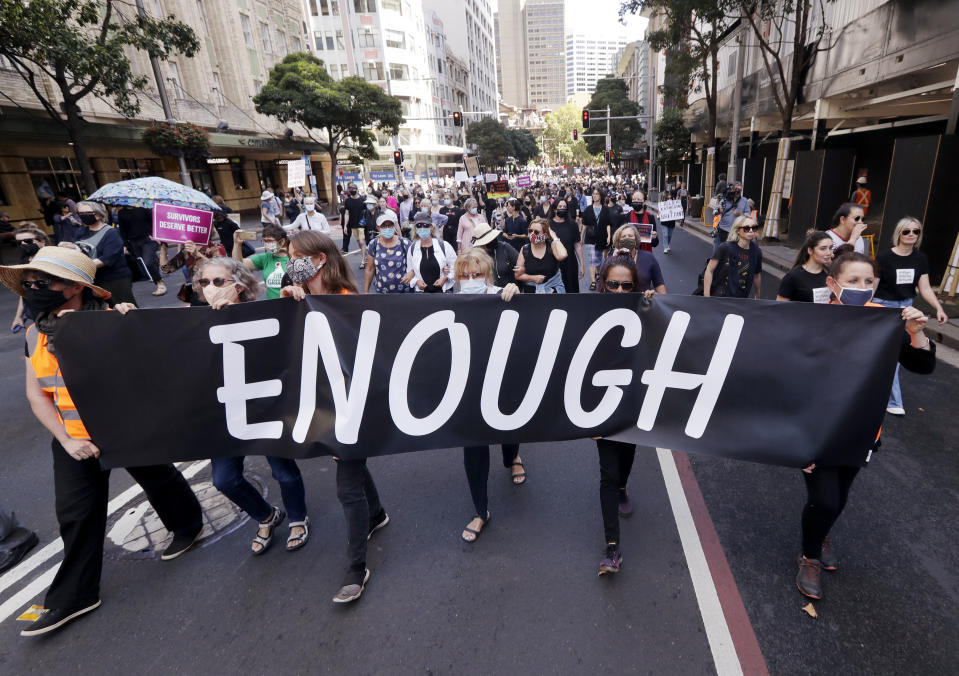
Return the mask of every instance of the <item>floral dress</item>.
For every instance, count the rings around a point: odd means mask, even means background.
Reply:
[[[372,288],[378,293],[409,293],[415,291],[410,285],[402,283],[402,278],[407,274],[406,255],[411,243],[407,238],[400,238],[397,244],[391,248],[385,247],[377,237],[368,245],[368,253],[373,258],[375,269]]]

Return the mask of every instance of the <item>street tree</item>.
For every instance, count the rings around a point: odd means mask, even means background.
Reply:
[[[329,75],[322,60],[308,53],[298,52],[289,54],[271,69],[267,82],[253,99],[257,112],[272,116],[285,123],[298,123],[305,128],[307,136],[327,152],[331,160],[330,179],[332,209],[337,207],[337,193],[331,188],[336,185],[338,159],[342,152],[354,161],[377,158],[375,128],[390,136],[397,134],[400,126],[404,121],[400,99],[389,95],[380,87],[354,75],[337,81]],[[325,132],[325,137],[314,136],[316,129]]]
[[[664,19],[663,28],[650,32],[646,38],[654,50],[668,50],[672,59],[676,83],[689,82],[692,90],[696,92],[703,91],[707,112],[706,142],[708,146],[716,146],[717,108],[717,78],[719,67],[719,51],[722,39],[736,18],[734,5],[743,0],[624,0],[621,5],[620,17],[644,10],[652,10]],[[678,97],[681,92],[671,90],[663,93],[668,97]]]
[[[584,132],[582,124],[581,108],[573,104],[566,104],[548,114],[545,119],[545,127],[541,137],[545,145],[544,154],[555,153],[559,164],[587,165],[599,161],[599,157],[589,152],[586,145],[586,139],[581,137],[576,141],[572,141],[572,133],[575,129],[581,136]]]
[[[682,170],[683,158],[689,149],[691,136],[690,130],[686,127],[682,112],[675,108],[666,108],[654,129],[654,135],[656,147],[656,163],[664,167],[668,173],[675,173]]]
[[[536,139],[528,129],[514,128],[507,128],[506,131],[507,138],[512,148],[512,157],[521,165],[525,165],[539,157],[540,152],[538,143]]]
[[[505,159],[513,155],[513,147],[507,132],[507,128],[499,121],[490,116],[469,125],[466,130],[466,142],[475,147],[480,164],[488,168],[493,168],[502,164]]]
[[[611,116],[634,116],[642,114],[640,106],[629,98],[627,84],[621,79],[609,76],[597,81],[595,90],[587,106],[592,111],[603,111],[603,116],[608,106]],[[610,132],[612,150],[617,154],[626,149],[633,148],[644,135],[644,127],[637,118],[630,120],[618,120],[611,122]],[[590,154],[602,153],[605,149],[605,140],[599,136],[591,136],[586,139],[586,147]],[[591,133],[603,133],[606,124],[602,122],[595,122],[590,129]],[[595,117],[602,117],[597,113]]]
[[[137,94],[147,86],[148,78],[133,72],[126,50],[131,47],[162,59],[177,51],[191,58],[199,48],[199,42],[192,28],[171,16],[160,18],[139,15],[129,2],[117,0],[1,0],[0,5],[0,53],[25,82],[50,117],[63,127],[72,145],[86,194],[94,192],[98,187],[84,144],[84,123],[79,104],[84,98],[91,95],[105,101],[126,117],[133,117],[141,110]],[[52,81],[56,87],[48,89],[48,81]]]

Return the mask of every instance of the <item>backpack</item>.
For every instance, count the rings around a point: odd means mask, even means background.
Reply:
[[[77,248],[91,259],[96,259],[97,255],[96,251],[99,244],[109,230],[114,230],[111,226],[106,225],[89,237],[75,242]]]
[[[711,297],[727,297],[730,295],[729,288],[729,256],[724,252],[722,259],[719,260],[713,274],[713,278],[711,286]],[[704,275],[711,259],[707,259],[702,272],[698,275],[698,285],[691,295],[704,296]]]

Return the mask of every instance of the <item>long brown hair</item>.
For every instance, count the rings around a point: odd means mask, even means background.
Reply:
[[[301,257],[313,257],[322,254],[326,255],[326,261],[319,272],[326,294],[337,294],[345,290],[354,293],[359,293],[350,269],[336,244],[327,236],[317,231],[310,230],[297,233],[289,237],[290,245],[295,247],[297,255]],[[305,283],[302,288],[309,293]]]

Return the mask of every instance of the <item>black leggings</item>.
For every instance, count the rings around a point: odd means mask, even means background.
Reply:
[[[636,445],[605,439],[596,439],[600,468],[600,498],[606,544],[619,544],[619,500],[621,492],[625,490],[634,460]]]
[[[477,515],[485,519],[488,509],[488,494],[487,487],[490,464],[490,451],[489,446],[464,447],[464,466],[471,495]],[[513,462],[519,454],[519,444],[502,444],[502,459],[505,467],[511,468]]]
[[[807,489],[807,501],[804,507],[801,518],[803,555],[810,559],[819,559],[821,555],[822,545],[831,528],[840,515],[847,501],[850,488],[860,468],[856,467],[817,467],[810,473],[802,473]]]

